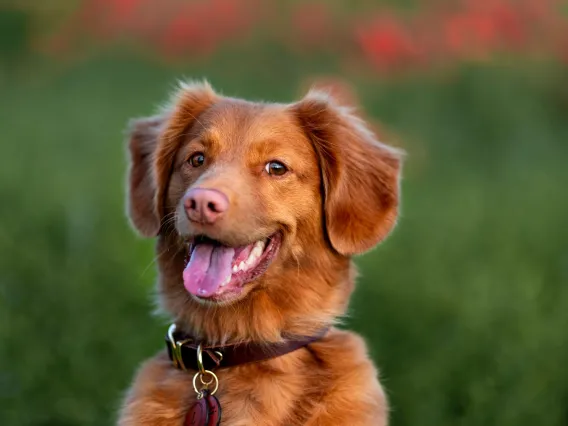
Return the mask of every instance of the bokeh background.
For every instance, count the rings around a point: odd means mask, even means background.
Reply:
[[[391,401],[393,426],[565,426],[568,422],[568,4],[558,0],[271,1],[265,0],[4,0],[0,6],[0,424],[4,426],[113,425],[118,404],[140,361],[161,349],[167,318],[152,315],[155,274],[152,241],[137,239],[124,216],[125,153],[123,131],[128,118],[151,114],[180,78],[207,78],[224,94],[285,102],[294,100],[313,82],[323,82],[345,98],[356,97],[384,141],[406,149],[402,213],[397,230],[382,247],[356,260],[363,271],[346,325],[366,336]]]

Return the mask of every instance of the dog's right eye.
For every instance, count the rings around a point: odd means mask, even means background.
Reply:
[[[198,152],[194,154],[189,158],[188,162],[191,166],[196,167],[196,168],[201,166],[204,164],[205,158],[204,154],[200,152]]]
[[[278,161],[273,160],[273,161],[268,162],[265,167],[266,172],[270,175],[275,176],[281,176],[287,173],[288,170],[284,164]]]

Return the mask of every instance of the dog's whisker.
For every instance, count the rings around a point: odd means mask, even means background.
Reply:
[[[184,137],[191,135],[191,132],[186,132],[184,133],[176,134],[175,136],[167,137],[166,137],[162,135],[163,141],[168,142],[179,139],[179,138]]]
[[[146,274],[150,267],[152,267],[159,259],[162,256],[169,251],[169,248],[166,248],[160,253],[155,256],[154,257],[145,268],[142,272],[141,271],[140,277],[142,277]]]

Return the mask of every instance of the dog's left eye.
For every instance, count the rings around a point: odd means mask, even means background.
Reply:
[[[277,176],[281,176],[285,174],[288,170],[286,166],[282,163],[278,161],[271,161],[266,164],[265,168],[266,172],[270,175]]]
[[[196,168],[201,166],[203,165],[205,161],[205,157],[203,153],[199,152],[198,152],[194,154],[189,158],[188,163],[192,166]]]

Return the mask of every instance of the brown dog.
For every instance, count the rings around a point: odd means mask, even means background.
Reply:
[[[217,396],[222,410],[222,425],[234,426],[337,425],[386,425],[387,405],[373,365],[360,336],[331,327],[346,310],[356,273],[350,257],[371,249],[388,235],[396,222],[398,205],[400,152],[378,142],[363,122],[322,92],[313,91],[296,104],[255,103],[217,95],[207,83],[183,84],[162,114],[133,122],[130,135],[129,216],[141,235],[157,238],[160,303],[174,318],[178,333],[192,337],[191,342],[179,342],[191,364],[200,341],[216,367]],[[196,407],[197,395],[191,382],[194,376],[206,382],[214,382],[186,365],[183,372],[173,339],[169,357],[165,350],[142,366],[124,403],[118,424],[176,426],[196,424],[186,413]],[[235,350],[234,366],[225,366],[213,349],[223,351]]]

